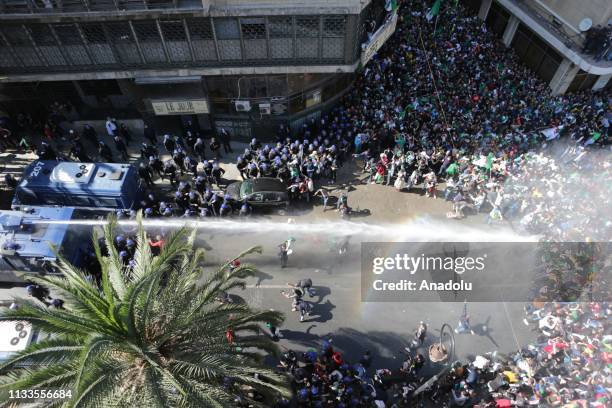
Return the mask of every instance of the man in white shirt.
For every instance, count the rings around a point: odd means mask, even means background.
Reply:
[[[106,127],[107,133],[110,137],[114,137],[115,135],[115,131],[117,130],[117,126],[114,121],[114,120],[109,117],[107,117],[107,120],[105,125]]]

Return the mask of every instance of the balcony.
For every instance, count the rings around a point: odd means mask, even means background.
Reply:
[[[72,13],[95,12],[118,12],[144,10],[183,9],[201,9],[207,12],[209,5],[209,0],[0,0],[0,14],[51,14]]]

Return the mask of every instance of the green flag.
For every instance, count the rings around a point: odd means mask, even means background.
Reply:
[[[409,108],[404,109],[401,113],[400,111],[399,118],[401,120],[403,120],[404,119],[406,115],[406,110]]]
[[[493,153],[489,153],[488,158],[487,156],[487,160],[486,169],[491,171],[493,162],[494,157]]]
[[[430,21],[436,16],[439,14],[442,1],[443,0],[436,0],[436,1],[426,16],[427,20]]]
[[[446,172],[447,174],[452,176],[457,174],[459,169],[459,166],[455,163],[451,163],[446,170]]]
[[[396,10],[398,8],[398,4],[397,0],[386,0],[385,6],[385,10],[389,12]]]

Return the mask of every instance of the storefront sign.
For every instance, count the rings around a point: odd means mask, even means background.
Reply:
[[[387,40],[395,31],[398,17],[397,10],[396,10],[388,16],[383,25],[375,32],[371,40],[367,43],[363,44],[362,48],[361,61],[362,65],[365,66],[376,52],[378,51]]]
[[[165,101],[151,100],[152,107],[156,115],[173,115],[196,114],[205,114],[210,113],[208,101],[204,99],[199,99],[197,100]]]

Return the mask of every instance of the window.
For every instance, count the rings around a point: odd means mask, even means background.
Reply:
[[[209,18],[195,18],[187,20],[187,24],[196,60],[213,61],[217,61],[217,54],[215,44],[213,40],[213,33],[211,24]]]
[[[265,18],[241,18],[240,21],[244,45],[245,59],[252,60],[267,59],[268,55],[267,46]]]
[[[162,31],[164,37],[166,41],[186,41],[186,35],[184,27],[182,21],[179,20],[175,21],[161,21],[160,24]]]
[[[3,32],[7,38],[11,45],[16,46],[27,45],[31,45],[31,42],[27,35],[22,26],[10,26],[8,25],[4,27]]]
[[[66,204],[68,205],[83,206],[91,206],[91,202],[87,196],[84,196],[70,195],[68,199]]]
[[[96,207],[107,207],[114,208],[121,207],[122,205],[117,199],[108,197],[95,197],[95,199],[93,200]]]
[[[270,41],[270,58],[275,59],[291,59],[294,55],[294,47],[293,40],[294,34],[293,17],[269,17],[268,20],[269,26],[268,26]]]
[[[269,21],[269,34],[271,38],[293,38],[293,24],[292,17],[270,17],[268,21]]]
[[[266,27],[264,18],[242,18],[240,21],[243,38],[246,40],[265,39],[266,37]]]
[[[197,18],[195,19],[191,19],[187,21],[189,32],[192,40],[208,40],[213,39],[212,29],[211,27],[210,20],[206,18]]]
[[[314,38],[318,37],[319,31],[319,17],[296,17],[296,32],[298,37],[309,38]]]
[[[113,23],[107,24],[108,31],[111,39],[113,43],[134,43],[134,41],[131,30],[127,22],[122,22],[118,23]]]
[[[240,39],[240,32],[237,19],[231,18],[214,19],[215,28],[221,60],[242,60],[242,49]]]
[[[84,36],[88,43],[93,44],[103,44],[107,43],[105,33],[102,24],[85,24],[81,26],[83,31]]]
[[[328,16],[323,18],[323,37],[343,37],[345,33],[346,17],[344,16]]]
[[[32,37],[37,45],[41,46],[45,46],[56,45],[55,39],[48,26],[43,24],[34,24],[29,26]]]
[[[75,25],[71,24],[60,24],[58,25],[54,25],[53,28],[59,39],[62,45],[82,45],[82,40]]]
[[[223,40],[240,39],[240,32],[238,28],[238,23],[236,19],[226,18],[214,19],[216,35],[218,40]]]
[[[155,21],[142,21],[133,23],[134,29],[139,40],[143,42],[159,42],[160,40],[159,33]]]
[[[319,17],[296,17],[296,30],[297,40],[296,47],[297,57],[300,59],[314,59],[318,57],[319,51]]]

